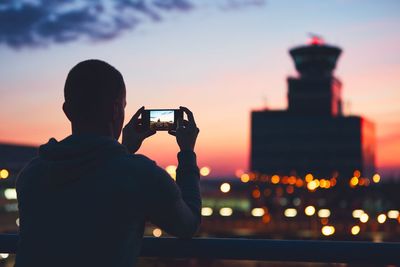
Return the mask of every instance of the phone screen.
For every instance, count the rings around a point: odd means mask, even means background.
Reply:
[[[149,111],[150,121],[150,129],[155,130],[168,130],[173,129],[173,127],[175,123],[175,110],[171,109],[172,110],[166,109],[164,110],[151,110]]]
[[[177,126],[177,122],[179,118],[183,119],[183,114],[181,110],[177,109],[150,109],[144,111],[143,116],[144,126],[152,130],[161,131],[176,130]]]

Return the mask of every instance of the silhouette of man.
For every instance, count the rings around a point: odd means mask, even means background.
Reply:
[[[168,132],[175,136],[179,147],[176,184],[166,172],[145,156],[134,154],[140,147],[144,139],[154,134],[153,130],[145,129],[140,117],[145,107],[140,108],[126,126],[122,129],[126,102],[126,92],[123,78],[119,71],[105,62],[98,60],[88,60],[80,63],[71,69],[66,80],[64,91],[65,99],[63,109],[72,126],[72,134],[61,141],[50,139],[48,143],[40,146],[38,158],[33,159],[21,172],[16,183],[20,218],[20,238],[17,250],[16,267],[35,266],[134,266],[138,256],[144,231],[144,224],[147,219],[170,234],[178,237],[189,238],[195,234],[200,223],[201,196],[199,190],[199,172],[194,151],[198,130],[193,115],[186,107],[179,108],[187,114],[188,120],[178,121],[178,129]],[[122,145],[117,141],[122,130]]]

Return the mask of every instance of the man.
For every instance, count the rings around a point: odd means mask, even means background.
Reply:
[[[199,174],[194,149],[198,131],[192,114],[186,107],[179,108],[187,114],[188,120],[178,120],[178,128],[169,133],[175,136],[179,147],[176,184],[166,172],[146,157],[134,154],[140,147],[144,139],[156,133],[144,128],[140,117],[145,107],[140,108],[123,130],[122,145],[118,141],[123,126],[126,97],[125,85],[121,73],[106,62],[95,60],[88,60],[77,64],[69,73],[64,87],[65,102],[62,108],[72,125],[72,134],[60,142],[52,138],[49,142],[39,148],[39,156],[31,161],[21,172],[16,184],[18,196],[20,219],[20,238],[17,250],[16,267],[35,266],[134,266],[139,253],[146,218],[170,234],[187,239],[194,235],[200,223],[201,198],[199,190]]]

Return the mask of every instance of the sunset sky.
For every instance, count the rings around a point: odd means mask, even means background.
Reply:
[[[336,75],[343,83],[343,97],[346,103],[345,113],[365,116],[376,123],[378,143],[377,164],[381,171],[388,173],[400,170],[400,60],[400,0],[388,1],[347,0],[325,1],[316,0],[298,1],[283,0],[254,1],[241,5],[239,1],[207,1],[193,1],[193,8],[174,11],[164,11],[162,19],[145,19],[139,24],[105,38],[91,39],[84,36],[72,41],[66,38],[56,43],[45,41],[39,44],[7,42],[13,33],[6,33],[5,27],[0,26],[0,142],[7,142],[40,145],[52,137],[62,139],[70,133],[69,123],[62,111],[64,81],[68,72],[77,62],[91,58],[106,60],[122,72],[127,86],[127,121],[142,104],[149,108],[176,108],[182,105],[189,107],[194,112],[200,132],[196,149],[200,166],[210,166],[214,177],[231,175],[238,169],[247,169],[249,155],[250,111],[268,106],[273,109],[287,108],[287,76],[296,74],[287,50],[295,46],[305,44],[310,32],[322,35],[327,43],[341,47],[344,51],[338,62]],[[155,160],[162,166],[177,163],[175,154],[178,149],[173,137],[163,131],[145,141],[140,152]],[[0,5],[0,22],[5,22],[7,9]]]

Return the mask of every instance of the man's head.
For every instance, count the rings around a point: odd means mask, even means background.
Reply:
[[[126,93],[124,81],[120,72],[112,66],[103,61],[97,60],[87,60],[79,63],[70,70],[65,83],[64,92],[65,102],[63,106],[64,112],[75,128],[96,129],[110,129],[114,137],[118,139],[121,132],[124,118],[124,110],[126,103],[125,97]]]

